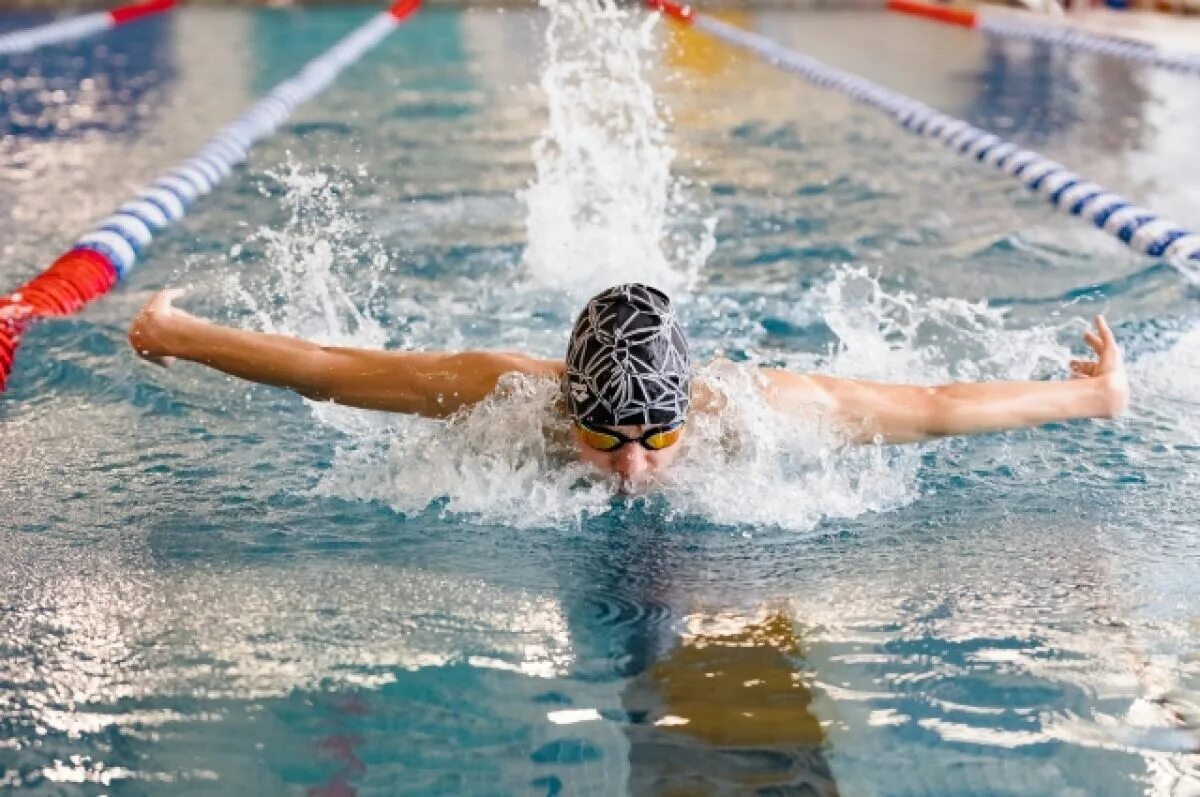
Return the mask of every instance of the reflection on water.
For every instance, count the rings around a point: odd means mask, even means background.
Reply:
[[[675,648],[637,677],[624,692],[626,710],[631,718],[631,794],[767,794],[794,793],[830,797],[838,793],[824,750],[826,739],[820,719],[815,715],[801,646],[791,619],[777,612],[755,620],[717,616],[688,617],[689,624],[703,628],[680,637]]]
[[[577,301],[522,272],[527,210],[515,197],[537,176],[532,150],[549,108],[536,87],[542,18],[530,13],[431,11],[397,33],[271,140],[176,232],[164,236],[126,286],[79,316],[33,329],[0,414],[0,445],[10,465],[0,496],[0,784],[16,793],[344,795],[449,794],[1191,794],[1197,786],[1197,597],[1197,338],[1194,303],[1168,271],[1092,245],[1094,233],[1009,189],[825,93],[729,51],[658,50],[643,63],[674,120],[662,134],[698,218],[717,217],[717,248],[679,304],[701,353],[894,380],[1055,376],[1086,315],[1107,308],[1133,359],[1134,408],[1128,419],[899,450],[831,454],[809,440],[781,458],[782,430],[757,417],[746,459],[695,470],[694,491],[629,502],[550,478],[536,441],[554,385],[443,428],[320,407],[187,368],[159,371],[135,363],[123,344],[124,324],[148,292],[166,283],[194,282],[186,306],[208,316],[347,340],[430,347],[504,346],[558,357]],[[175,74],[156,88],[166,106],[121,108],[127,126],[66,137],[6,136],[2,275],[25,274],[147,178],[196,147],[212,128],[368,12],[180,11],[168,38]],[[1081,60],[984,53],[977,40],[926,25],[918,40],[896,35],[902,21],[777,13],[746,20],[844,66],[875,64],[881,80],[954,112],[996,117],[1036,108],[1048,155],[1079,154],[1102,172],[1158,175],[1162,195],[1187,198],[1189,85],[1130,72],[1098,78]],[[1033,67],[1053,70],[1043,87],[1026,85]],[[1156,121],[1139,129],[1118,120],[1145,113]],[[234,276],[254,301],[225,291]]]
[[[0,138],[53,139],[60,141],[96,133],[133,140],[166,99],[166,88],[175,77],[173,25],[169,17],[155,15],[96,39],[50,46],[30,53],[0,56]]]
[[[1087,58],[1043,44],[1017,42],[988,36],[983,69],[971,77],[978,84],[978,93],[964,117],[975,124],[1032,147],[1069,136],[1101,151],[1138,148],[1144,131],[1138,121],[1150,97],[1142,85],[1135,67],[1119,59]],[[1099,101],[1088,95],[1097,91]],[[1080,163],[1077,168],[1084,169],[1088,164]]]

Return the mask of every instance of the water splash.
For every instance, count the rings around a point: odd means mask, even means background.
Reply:
[[[836,336],[837,344],[812,365],[839,376],[924,384],[954,380],[1031,379],[1062,372],[1070,351],[1058,341],[1062,333],[1076,322],[1066,321],[1017,329],[1006,326],[1007,310],[988,306],[986,302],[941,297],[923,298],[902,290],[888,291],[865,268],[843,267],[836,269],[830,281],[814,289],[799,305],[799,312],[811,312],[812,307]]]
[[[235,246],[230,255],[238,258],[247,247],[259,249],[266,268],[233,273],[226,286],[233,297],[250,308],[256,325],[265,331],[289,334],[324,343],[344,345],[382,346],[389,336],[369,311],[380,295],[388,260],[377,239],[365,232],[359,218],[347,209],[344,198],[353,190],[349,181],[335,173],[306,168],[290,156],[280,168],[264,174],[281,189],[280,204],[288,216],[279,227],[261,226],[243,245]],[[265,295],[276,299],[267,305],[257,299]]]
[[[224,285],[229,305],[249,307],[253,325],[262,331],[290,335],[324,344],[381,348],[390,336],[371,309],[380,303],[390,262],[378,240],[365,231],[359,217],[347,208],[346,198],[353,190],[350,180],[333,172],[307,168],[290,156],[277,170],[266,172],[267,181],[279,190],[279,200],[287,218],[280,226],[262,226],[229,252],[232,259],[246,258],[254,267],[231,273]],[[309,402],[318,419],[347,433],[374,431],[387,426],[383,416],[368,414],[327,403]]]
[[[1200,403],[1197,398],[1200,394],[1200,325],[1185,331],[1167,350],[1146,354],[1129,368],[1135,391],[1133,397],[1135,409],[1151,415],[1157,420],[1152,433],[1168,444],[1200,445]],[[1180,412],[1182,406],[1192,410]]]
[[[577,522],[586,515],[603,513],[614,494],[610,484],[589,474],[582,464],[573,461],[565,426],[557,407],[561,389],[555,381],[512,375],[504,379],[494,395],[445,423],[415,418],[399,418],[387,435],[359,442],[339,457],[338,465],[320,485],[319,492],[351,498],[383,501],[400,513],[418,513],[436,504],[445,512],[476,519],[483,523],[501,523],[521,529]]]
[[[619,7],[611,0],[540,0],[550,14],[545,36],[547,61],[541,82],[548,104],[548,127],[533,148],[537,179],[522,195],[527,206],[528,246],[525,255],[525,271],[535,283],[583,296],[620,281],[645,281],[669,291],[690,287],[713,247],[714,220],[700,218],[698,208],[685,202],[685,183],[670,176],[675,151],[668,145],[664,117],[647,77],[646,61],[655,53],[653,30],[656,20]]]
[[[529,528],[575,523],[625,505],[614,484],[575,461],[555,381],[513,378],[493,397],[446,423],[401,417],[385,434],[359,436],[339,454],[337,465],[319,488],[326,494],[384,502],[405,514],[433,508],[479,522]],[[903,506],[920,496],[923,447],[843,446],[823,418],[802,412],[782,414],[763,400],[756,364],[720,361],[702,368],[698,377],[719,397],[724,409],[710,414],[694,413],[679,461],[658,490],[669,514],[748,529],[769,526],[807,532],[830,518],[850,518]],[[837,338],[826,352],[794,356],[792,367],[884,380],[929,384],[956,378],[1021,378],[1058,369],[1068,356],[1051,326],[1018,331],[1006,328],[1004,313],[984,305],[948,299],[921,300],[902,292],[890,292],[863,270],[843,269],[796,301],[797,313],[818,310]]]
[[[914,450],[873,446],[847,447],[841,444],[836,431],[817,414],[783,411],[770,407],[764,398],[757,367],[720,361],[701,370],[698,376],[717,396],[723,410],[712,414],[693,413],[685,448],[664,492],[674,511],[723,524],[744,527],[770,526],[806,531],[828,518],[848,518],[901,506],[916,498],[918,457]]]

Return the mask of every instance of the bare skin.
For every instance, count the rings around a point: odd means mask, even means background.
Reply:
[[[169,289],[154,296],[132,322],[128,339],[139,356],[166,367],[177,359],[193,361],[249,381],[290,389],[308,398],[368,409],[443,419],[488,397],[504,374],[516,372],[536,377],[561,379],[564,369],[563,361],[534,358],[519,353],[480,351],[451,353],[373,350],[325,346],[295,338],[218,326],[171,305],[184,292]],[[1039,426],[1073,419],[1118,417],[1128,406],[1129,388],[1121,352],[1103,316],[1083,338],[1096,355],[1096,360],[1072,360],[1070,381],[957,383],[935,386],[897,385],[770,369],[760,370],[763,393],[773,406],[784,411],[820,411],[853,442],[911,443],[951,435],[968,435]],[[607,454],[587,447],[572,431],[580,459],[627,482],[645,482],[668,467],[678,454],[679,445],[653,452],[633,443]],[[638,437],[647,426],[612,427],[629,437]],[[695,412],[712,411],[704,395],[695,396]]]

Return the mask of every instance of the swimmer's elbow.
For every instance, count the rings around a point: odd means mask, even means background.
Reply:
[[[468,401],[475,398],[473,390],[463,383],[464,371],[458,354],[415,352],[394,352],[322,346],[308,353],[296,364],[290,388],[307,399],[364,409],[435,418],[448,418]]]
[[[970,408],[951,390],[943,387],[910,387],[897,410],[891,433],[884,435],[888,442],[910,443],[942,438],[960,434],[964,426],[964,415]]]
[[[353,381],[350,377],[344,352],[335,348],[320,346],[294,359],[289,372],[286,387],[311,401],[326,402],[349,403],[345,401],[353,391]]]

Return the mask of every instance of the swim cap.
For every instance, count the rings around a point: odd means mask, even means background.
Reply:
[[[630,283],[612,287],[591,298],[575,323],[568,347],[564,385],[567,405],[573,417],[585,423],[606,426],[678,423],[685,419],[689,404],[692,377],[691,358],[685,333],[666,294],[642,284]]]

